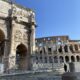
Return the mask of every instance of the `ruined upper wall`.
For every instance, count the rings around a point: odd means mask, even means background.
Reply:
[[[55,41],[53,42],[60,41],[65,41],[65,42],[70,39],[69,38],[68,36],[49,36],[51,37],[47,37],[37,38],[36,41],[40,42],[51,41]]]
[[[72,44],[80,44],[80,40],[69,40],[69,43]]]
[[[47,42],[48,43],[49,42],[57,43],[58,44],[58,42],[61,42],[64,43],[64,44],[68,42],[69,44],[80,44],[80,40],[70,40],[69,37],[65,35],[64,36],[49,36],[49,37],[36,38],[36,43],[46,43]],[[50,43],[49,44],[50,44]],[[52,43],[51,44],[52,44]]]

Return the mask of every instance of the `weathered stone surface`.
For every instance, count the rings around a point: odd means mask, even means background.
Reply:
[[[19,74],[14,74],[6,75],[2,75],[0,76],[0,80],[62,80],[61,77],[61,75],[55,75],[52,73],[21,73]]]
[[[72,73],[74,72],[71,72],[63,74],[62,79],[63,80],[80,80],[80,72],[76,72]]]
[[[45,64],[49,64],[50,63],[54,65],[56,63],[61,64],[62,63],[64,64],[63,68],[64,66],[64,71],[67,72],[71,71],[70,70],[69,65],[70,62],[79,62],[80,64],[80,53],[79,55],[80,51],[80,42],[79,44],[80,41],[78,40],[70,40],[68,36],[50,36],[46,37],[38,38],[36,40],[36,50],[35,61],[38,65],[39,63],[42,64],[40,63]],[[78,71],[77,69],[79,68],[75,69]],[[57,69],[57,66],[56,67]]]
[[[53,64],[49,63],[37,63],[39,64],[34,63],[33,66],[34,71],[40,70],[47,71],[47,70],[50,71],[54,71],[55,73],[59,73],[63,74],[64,72],[64,64],[60,64],[56,63]]]
[[[70,70],[70,72],[80,72],[80,63],[78,62],[74,62],[69,64]]]
[[[26,70],[28,69],[28,71],[31,67],[32,63],[31,59],[31,55],[32,55],[35,49],[35,44],[34,46],[35,42],[35,13],[30,9],[25,8],[20,6],[13,3],[13,4],[10,3],[5,0],[4,2],[4,0],[0,0],[0,9],[1,7],[0,12],[0,63],[4,65],[4,70],[7,71],[12,69],[16,69],[17,68],[22,69],[22,68]]]

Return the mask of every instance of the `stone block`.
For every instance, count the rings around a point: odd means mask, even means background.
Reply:
[[[69,64],[70,70],[70,72],[80,72],[80,63],[78,62],[74,62]]]

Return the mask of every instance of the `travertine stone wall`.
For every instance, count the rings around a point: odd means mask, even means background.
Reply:
[[[35,61],[36,65],[41,64],[53,64],[54,66],[55,63],[59,64],[63,63],[64,65],[63,64],[64,70],[65,71],[69,72],[70,71],[69,68],[69,63],[72,62],[80,62],[80,40],[70,40],[68,36],[51,36],[53,37],[49,37],[37,38],[36,41],[36,53],[34,63]],[[58,68],[57,66],[56,68]]]
[[[36,26],[35,19],[35,14],[31,9],[25,8],[19,5],[15,4],[11,4],[8,2],[1,0],[0,1],[0,9],[1,7],[0,12],[0,30],[4,33],[5,37],[3,41],[5,42],[4,51],[3,60],[2,64],[4,64],[5,70],[14,69],[16,68],[16,61],[17,47],[22,45],[23,46],[27,49],[25,49],[26,51],[26,54],[25,51],[24,52],[26,56],[27,57],[23,56],[26,58],[25,64],[23,61],[25,68],[25,69],[29,69],[26,67],[29,67],[30,69],[32,62],[31,64],[31,59],[30,59],[32,54],[34,53],[35,49],[35,24]],[[22,63],[19,65],[23,65]],[[23,50],[24,50],[24,48],[22,49]]]

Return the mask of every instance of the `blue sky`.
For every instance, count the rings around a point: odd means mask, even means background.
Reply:
[[[71,39],[80,39],[80,0],[16,0],[16,2],[20,4],[29,8],[31,8],[35,11],[36,15],[36,19],[38,27],[36,29],[36,37],[52,36],[61,35],[69,35]]]

